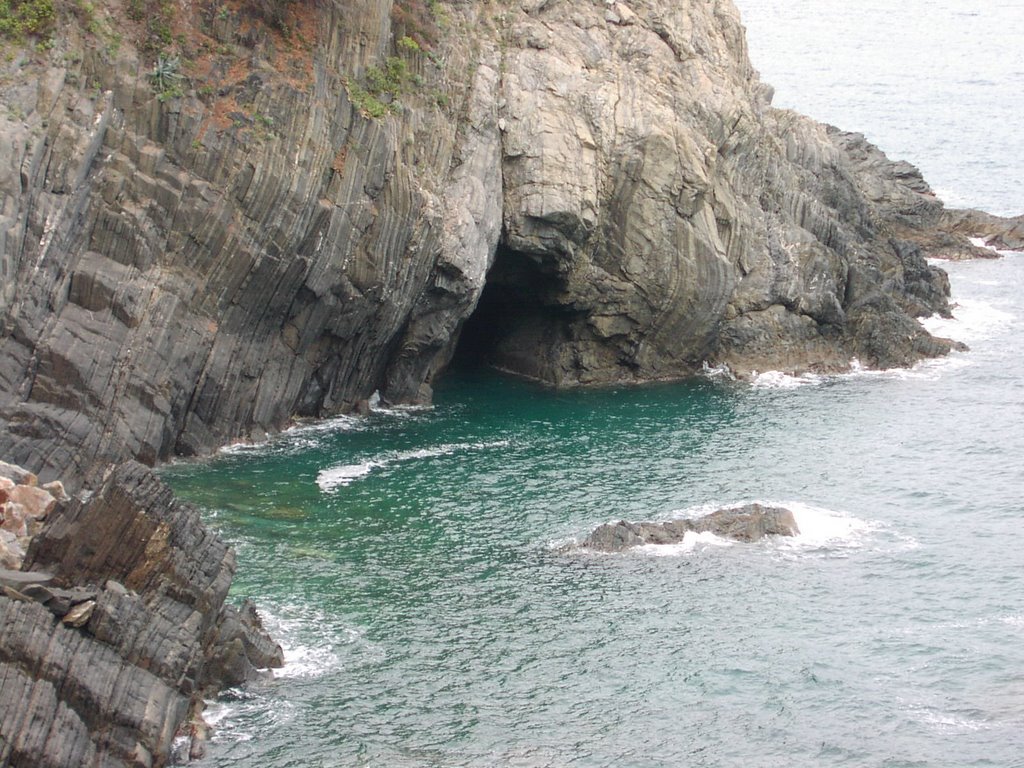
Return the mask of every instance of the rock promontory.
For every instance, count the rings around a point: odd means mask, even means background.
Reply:
[[[56,505],[45,528],[32,539],[21,570],[0,574],[0,765],[52,768],[99,765],[166,766],[176,735],[190,739],[190,721],[201,727],[202,697],[253,678],[259,670],[283,665],[282,649],[268,637],[250,603],[237,610],[225,601],[235,566],[233,551],[199,521],[196,510],[174,498],[172,492],[146,468],[132,461],[116,468],[86,501],[78,498]],[[202,745],[197,738],[188,751],[199,755]]]
[[[88,11],[59,1],[45,45],[16,47],[0,68],[0,454],[51,479],[95,485],[106,465],[131,458],[148,464],[262,436],[300,417],[347,412],[378,389],[387,401],[424,401],[454,353],[559,387],[692,376],[706,362],[735,370],[840,370],[856,357],[864,366],[897,367],[950,350],[950,342],[930,336],[915,318],[948,311],[946,277],[924,257],[981,253],[966,238],[976,217],[950,217],[914,167],[890,160],[863,138],[771,106],[772,91],[749,61],[740,15],[731,2],[521,0],[514,3],[377,0],[268,4],[254,0],[122,3],[99,0]],[[985,236],[999,238],[1000,222],[987,221]]]

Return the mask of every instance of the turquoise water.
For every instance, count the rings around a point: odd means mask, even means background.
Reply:
[[[204,766],[817,766],[1019,766],[1024,752],[1024,545],[1021,535],[1024,439],[1024,391],[1019,350],[1024,327],[1016,285],[1024,280],[1024,255],[1003,260],[952,265],[960,318],[939,329],[970,342],[973,351],[904,371],[795,379],[766,373],[752,385],[714,379],[652,388],[556,393],[477,371],[450,376],[431,410],[395,410],[299,428],[261,447],[236,449],[208,463],[170,467],[167,476],[239,550],[240,570],[233,592],[256,599],[287,651],[289,666],[275,678],[232,693],[210,710],[219,728]],[[794,540],[742,545],[707,539],[609,557],[567,547],[606,520],[670,518],[753,498],[793,506],[804,535]]]
[[[167,467],[165,475],[240,552],[234,595],[255,598],[289,662],[275,677],[225,694],[207,713],[218,729],[202,766],[612,767],[1024,767],[1024,361],[1024,254],[1000,260],[950,265],[958,318],[931,327],[966,342],[972,351],[903,371],[795,379],[768,372],[749,385],[714,376],[685,384],[558,394],[480,371],[458,371],[441,383],[433,410],[389,410],[300,427],[260,447],[233,449],[208,462]],[[1024,78],[1019,32],[1024,0],[860,3],[740,0],[755,63],[779,89],[777,102],[866,133],[894,155],[918,163],[950,202],[1023,212],[1019,86]],[[618,555],[590,554],[571,545],[610,519],[668,519],[753,499],[794,508],[803,533],[797,539],[742,545],[706,538]]]

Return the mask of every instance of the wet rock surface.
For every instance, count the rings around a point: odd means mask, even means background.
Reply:
[[[585,539],[581,546],[588,549],[607,552],[620,552],[633,547],[648,545],[678,544],[682,542],[687,533],[711,533],[718,536],[748,543],[770,536],[799,536],[799,529],[792,512],[786,508],[765,506],[755,503],[739,507],[723,509],[695,519],[685,519],[663,522],[632,522],[622,521],[601,525]]]
[[[0,572],[4,590],[0,608],[0,764],[16,766],[165,765],[174,739],[203,695],[254,678],[258,669],[283,665],[281,649],[266,635],[251,603],[239,610],[224,603],[235,567],[233,552],[199,522],[197,511],[180,501],[146,468],[134,462],[118,467],[86,502],[76,498],[56,508],[45,530],[31,540],[22,572]]]

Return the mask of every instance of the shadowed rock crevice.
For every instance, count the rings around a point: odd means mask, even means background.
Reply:
[[[459,335],[452,362],[453,366],[466,368],[488,366],[515,375],[557,384],[567,363],[563,358],[566,349],[573,341],[573,324],[582,314],[558,299],[564,288],[557,272],[539,255],[512,250],[505,245],[499,245],[478,304]]]

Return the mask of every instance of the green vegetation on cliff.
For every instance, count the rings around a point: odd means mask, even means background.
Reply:
[[[41,36],[47,34],[54,26],[56,15],[52,0],[0,0],[0,35],[11,39],[20,40],[28,36]]]

